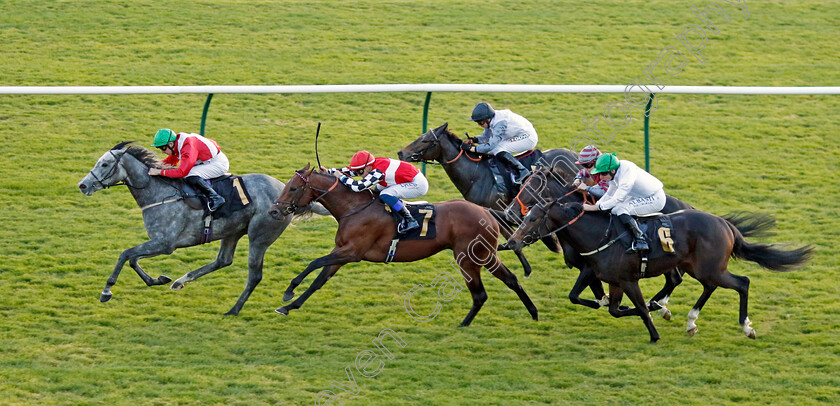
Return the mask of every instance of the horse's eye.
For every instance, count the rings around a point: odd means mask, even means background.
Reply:
[[[102,166],[104,168],[108,167],[108,163],[102,163],[101,167]]]
[[[296,187],[292,187],[290,186],[289,188],[290,192],[294,192],[298,189]]]

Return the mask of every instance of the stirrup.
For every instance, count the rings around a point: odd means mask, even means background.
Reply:
[[[410,222],[402,222],[401,220],[400,224],[398,224],[397,228],[397,232],[400,234],[405,234],[411,231],[420,227],[418,223],[416,221]]]
[[[219,196],[218,199],[215,199],[208,197],[208,209],[212,212],[213,212],[219,209],[226,201],[223,197]],[[213,204],[217,202],[219,203],[215,204]]]

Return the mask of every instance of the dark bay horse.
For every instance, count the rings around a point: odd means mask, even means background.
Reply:
[[[731,257],[753,261],[765,268],[778,271],[789,271],[805,263],[811,255],[812,247],[806,246],[791,250],[782,250],[769,245],[748,243],[733,224],[720,217],[697,210],[685,210],[670,214],[673,227],[674,254],[665,253],[659,243],[652,244],[647,267],[642,275],[640,255],[627,255],[622,244],[612,244],[623,233],[622,226],[611,222],[609,212],[583,212],[581,203],[559,203],[555,201],[534,206],[508,242],[513,245],[521,245],[524,238],[536,239],[540,234],[556,230],[559,236],[581,254],[599,279],[610,284],[610,314],[616,317],[639,315],[649,331],[651,344],[659,340],[659,335],[654,326],[638,283],[638,279],[661,275],[677,267],[694,277],[703,285],[704,291],[688,315],[687,334],[694,335],[697,330],[695,322],[703,306],[718,286],[736,290],[740,296],[739,324],[748,338],[755,338],[755,332],[748,317],[748,300],[749,278],[729,273],[727,267]],[[631,309],[620,309],[619,304],[625,292],[636,307]]]
[[[497,210],[504,210],[516,195],[499,191],[494,185],[494,178],[487,157],[463,152],[460,148],[462,140],[447,128],[449,124],[445,123],[439,127],[427,132],[398,152],[399,159],[411,162],[424,162],[435,161],[441,165],[456,187],[466,200],[485,207]],[[543,151],[542,165],[554,168],[557,174],[571,183],[580,167],[575,164],[577,157],[575,153],[567,149],[558,148]],[[514,250],[524,268],[524,273],[527,278],[531,273],[531,267],[521,250]],[[553,237],[548,237],[543,241],[549,249],[558,253],[561,249]],[[502,234],[507,238],[515,227],[502,227]],[[506,219],[496,217],[501,223],[507,223]],[[497,212],[490,212],[496,216]]]
[[[293,279],[284,295],[284,300],[289,302],[294,296],[294,290],[310,272],[318,268],[324,268],[305,292],[293,302],[276,310],[280,314],[287,315],[291,310],[300,308],[310,295],[320,288],[345,264],[358,261],[384,262],[396,228],[393,220],[371,191],[356,193],[341,183],[334,176],[315,171],[307,165],[292,177],[271,210],[271,214],[278,217],[316,201],[323,204],[338,221],[338,228],[335,238],[335,247],[330,254],[316,259],[307,266],[302,273]],[[427,239],[399,241],[393,262],[411,262],[428,257],[445,249],[451,249],[473,299],[473,305],[460,326],[468,326],[487,299],[487,295],[482,283],[480,270],[484,267],[516,293],[534,319],[538,319],[537,309],[519,283],[515,275],[506,268],[499,259],[496,251],[499,232],[499,225],[486,209],[463,200],[452,200],[434,204],[436,213],[436,237]]]
[[[122,142],[101,156],[91,171],[77,184],[82,193],[89,196],[99,190],[124,183],[142,210],[144,224],[150,240],[123,251],[100,297],[100,301],[106,302],[112,298],[111,288],[116,282],[120,272],[127,261],[148,286],[161,285],[171,282],[171,278],[162,275],[155,279],[149,276],[139,265],[138,259],[170,254],[178,248],[200,245],[202,237],[203,228],[203,211],[191,209],[185,202],[175,184],[182,180],[148,175],[149,167],[164,167],[153,152],[143,147]],[[249,273],[245,289],[235,304],[226,314],[237,315],[262,277],[264,253],[286,228],[292,219],[292,215],[275,218],[268,214],[268,208],[283,189],[283,183],[265,174],[245,174],[240,177],[250,195],[250,204],[226,217],[212,220],[212,240],[221,240],[221,247],[214,261],[181,277],[171,285],[171,289],[179,290],[186,284],[206,274],[230,265],[239,239],[247,234],[249,238]],[[328,215],[321,207],[315,210]]]
[[[562,199],[563,203],[582,203],[583,195],[578,192],[573,193],[574,189],[567,184],[563,172],[558,173],[553,168],[543,167],[534,172],[505,211],[505,217],[519,224],[531,207],[557,199]],[[601,283],[576,250],[568,242],[560,241],[565,261],[569,268],[578,268],[581,272],[568,296],[572,303],[595,308],[608,305]],[[745,237],[764,235],[769,235],[768,230],[775,226],[775,220],[770,216],[752,213],[731,213],[722,217],[734,225]],[[657,309],[666,320],[670,319],[671,314],[666,306],[673,291],[682,281],[682,272],[676,269],[665,273],[666,282],[664,287],[648,301],[648,306],[652,311]],[[665,214],[693,208],[692,206],[667,194],[666,203],[661,212]],[[589,286],[596,298],[603,298],[595,301],[579,298],[580,294],[586,286]]]
[[[529,209],[535,205],[559,198],[567,203],[583,201],[584,195],[575,191],[566,181],[562,172],[558,173],[553,168],[543,167],[534,172],[524,185],[505,211],[505,216],[509,219],[517,219],[517,224],[521,223],[523,217],[528,213]],[[564,259],[568,268],[577,268],[581,271],[569,295],[571,303],[583,305],[595,309],[607,305],[608,301],[600,281],[596,277],[594,273],[575,249],[567,242],[561,241]],[[666,283],[662,290],[652,297],[648,304],[651,310],[658,310],[665,320],[670,320],[671,313],[666,306],[673,291],[682,281],[681,273],[676,269],[666,273]],[[691,209],[691,206],[671,196],[667,196],[666,203],[661,212],[670,213],[680,210]],[[581,299],[580,294],[588,285],[595,296],[596,300]]]

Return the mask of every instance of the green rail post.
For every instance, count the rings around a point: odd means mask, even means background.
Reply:
[[[423,114],[422,133],[425,134],[428,130],[428,113],[430,102],[432,92],[427,92],[425,100]],[[426,164],[424,161],[422,164],[422,172],[425,177],[426,169]]]
[[[649,136],[649,116],[651,112],[650,110],[652,105],[653,98],[655,96],[652,92],[649,96],[649,100],[645,109],[644,126],[645,157],[645,170],[650,173],[650,159]]]
[[[204,136],[205,134],[205,127],[206,119],[209,108],[213,95],[212,93],[209,93],[204,106],[201,120],[200,131],[200,135]]]

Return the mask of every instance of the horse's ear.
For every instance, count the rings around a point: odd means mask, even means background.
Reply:
[[[446,131],[448,127],[448,122],[445,122],[445,123],[436,129],[435,128],[435,132]]]
[[[308,164],[303,168],[304,173],[305,172],[305,177],[309,177],[314,170],[315,169],[314,167],[310,168],[310,163],[306,163]]]

